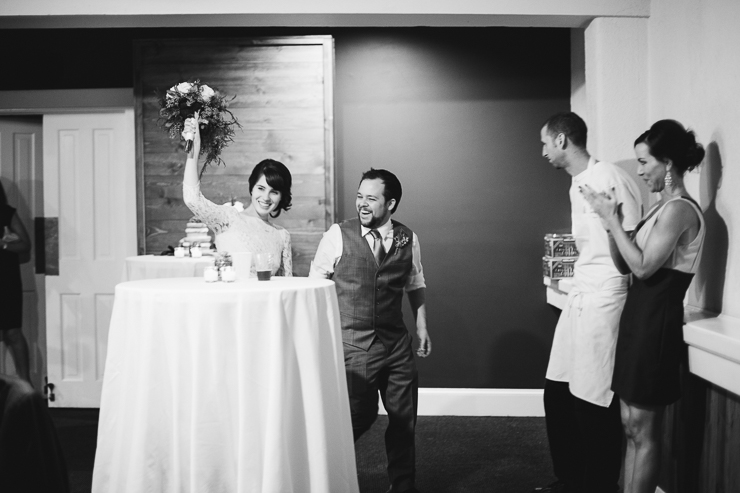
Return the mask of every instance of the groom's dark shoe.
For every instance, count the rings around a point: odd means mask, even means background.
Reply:
[[[570,491],[565,483],[559,480],[546,486],[534,488],[531,493],[569,493]]]

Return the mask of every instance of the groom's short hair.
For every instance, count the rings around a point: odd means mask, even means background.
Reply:
[[[395,204],[390,213],[394,213],[397,209],[402,196],[402,186],[396,175],[389,171],[384,169],[377,169],[371,168],[371,169],[363,173],[360,183],[365,180],[381,179],[384,184],[384,190],[383,195],[387,203],[390,199],[395,199]]]

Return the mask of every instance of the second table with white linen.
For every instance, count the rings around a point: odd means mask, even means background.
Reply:
[[[183,257],[148,255],[126,257],[122,278],[123,281],[132,281],[150,279],[185,277],[203,277],[204,271],[206,267],[214,265],[214,256],[205,256],[196,258],[192,257]]]

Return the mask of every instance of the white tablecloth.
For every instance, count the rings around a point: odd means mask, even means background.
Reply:
[[[124,281],[133,281],[147,279],[169,278],[182,277],[202,277],[205,269],[208,266],[213,265],[215,259],[211,256],[206,256],[198,258],[166,256],[145,255],[126,257],[122,279]]]
[[[232,283],[206,283],[200,278],[158,279],[127,282],[117,285],[109,335],[93,481],[93,492],[164,493],[317,492],[358,493],[354,448],[341,340],[339,315],[334,283],[326,280],[275,277],[269,281],[245,280]]]

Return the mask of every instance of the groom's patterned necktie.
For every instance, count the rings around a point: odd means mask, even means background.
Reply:
[[[373,252],[377,265],[380,266],[386,254],[383,244],[383,242],[378,231],[379,230],[374,229],[369,232],[373,237]]]

